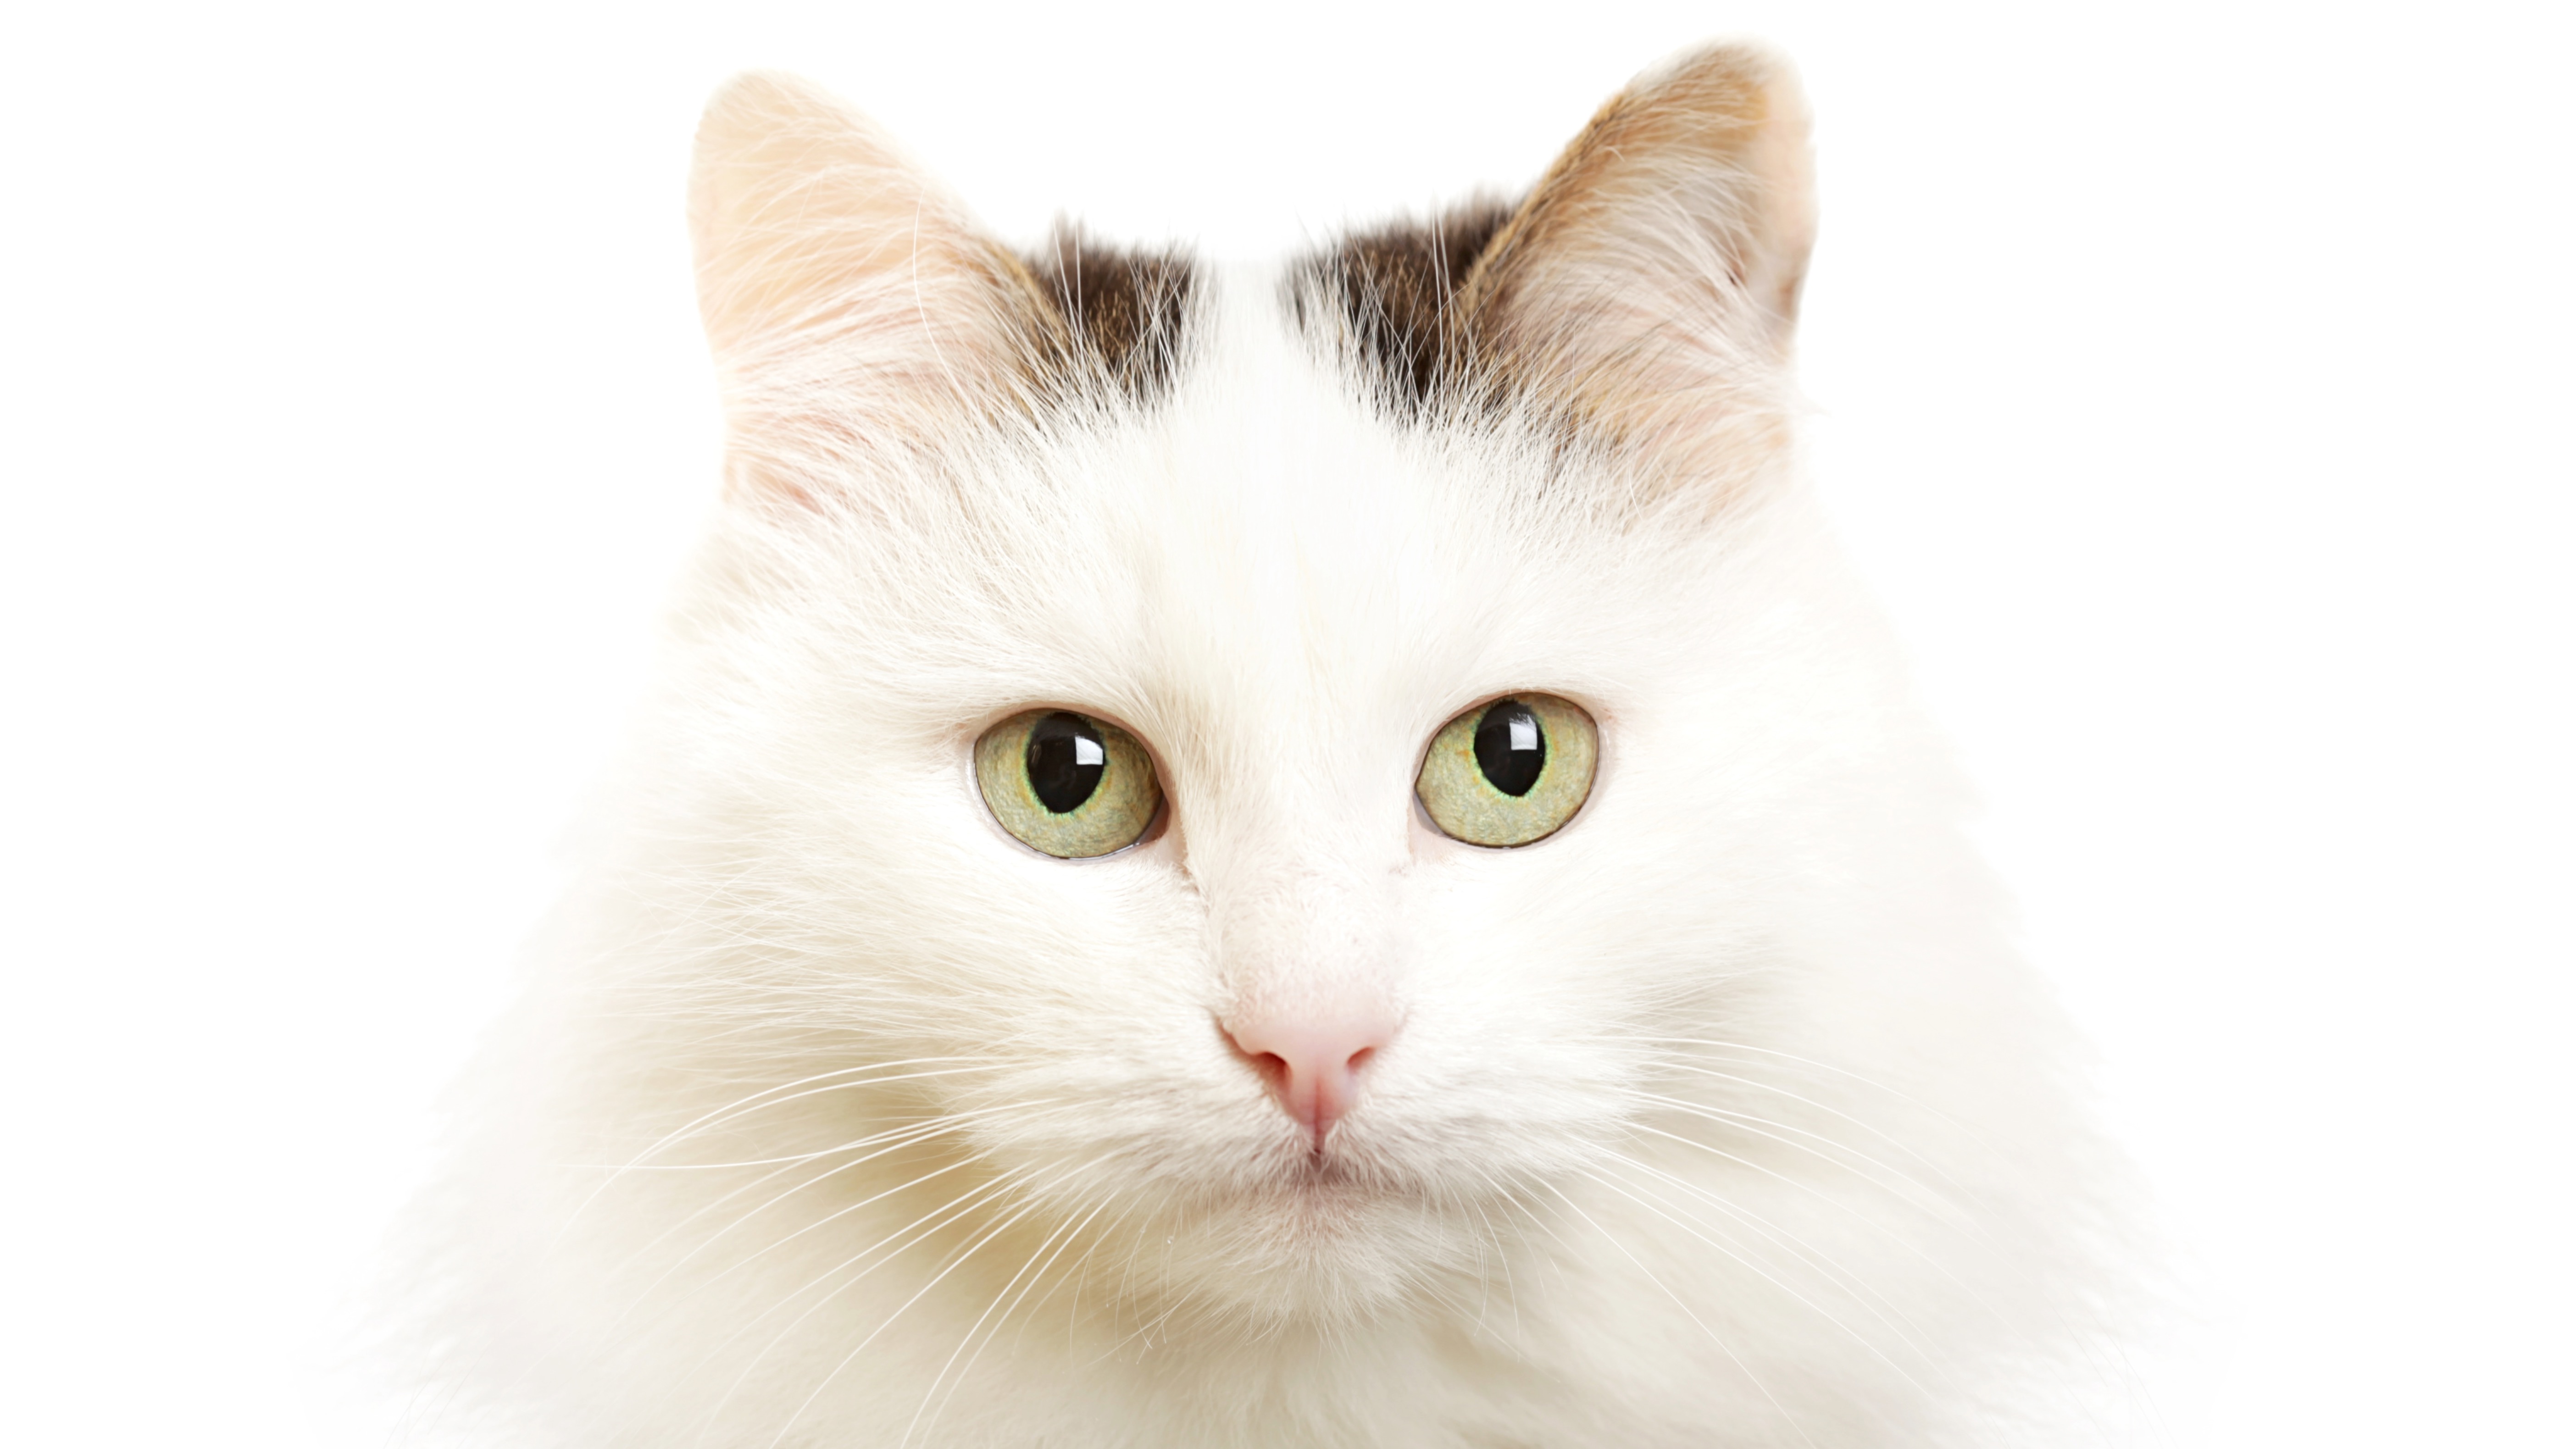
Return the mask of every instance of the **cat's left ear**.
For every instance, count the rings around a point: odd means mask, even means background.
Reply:
[[[1688,56],[1643,77],[1601,109],[1496,235],[1460,288],[1457,309],[1487,362],[1624,436],[1645,438],[1701,460],[1743,454],[1780,436],[1777,406],[1815,226],[1807,109],[1787,64],[1757,47],[1723,44]]]
[[[698,134],[689,209],[703,319],[723,376],[737,486],[808,495],[851,456],[916,442],[960,420],[1001,407],[1026,382],[1027,331],[1037,313],[1035,284],[1016,258],[984,236],[960,206],[913,167],[871,122],[793,78],[759,72],[736,78],[711,101]]]

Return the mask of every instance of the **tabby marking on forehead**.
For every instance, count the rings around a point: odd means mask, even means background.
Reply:
[[[1037,365],[1043,379],[1079,393],[1107,390],[1134,403],[1164,395],[1171,385],[1197,279],[1197,261],[1177,247],[1155,250],[1106,246],[1090,240],[1076,227],[1061,224],[1047,240],[1021,258],[1050,312],[1040,330]]]
[[[1341,337],[1364,376],[1380,389],[1384,400],[1407,412],[1417,412],[1439,398],[1458,396],[1489,371],[1471,316],[1455,306],[1460,289],[1517,208],[1517,203],[1479,197],[1426,220],[1405,220],[1350,234],[1298,264],[1289,276],[1291,313],[1308,332]]]

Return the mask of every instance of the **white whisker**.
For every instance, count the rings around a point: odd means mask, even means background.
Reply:
[[[1033,1198],[1020,1208],[993,1226],[941,1268],[908,1299],[840,1359],[790,1415],[770,1441],[769,1449],[774,1449],[842,1370],[906,1312],[984,1246],[1029,1213],[1037,1210],[1039,1203]]]
[[[1922,1386],[1872,1340],[1772,1273],[1767,1267],[1700,1233],[1699,1228],[1712,1226],[1701,1220],[1694,1226],[1670,1215],[1660,1206],[1593,1172],[1584,1175],[1679,1227],[1683,1232],[1714,1248],[1849,1336],[1915,1388]],[[1931,1356],[1907,1330],[1867,1303],[1867,1289],[1852,1284],[1841,1270],[1808,1249],[1802,1241],[1763,1226],[1756,1229],[1784,1244],[1802,1261],[1824,1269],[1835,1285],[1861,1299],[1863,1308],[1896,1333],[1905,1346],[1928,1360]],[[1722,1200],[1710,1199],[1713,1205],[1724,1207]]]
[[[761,1109],[773,1094],[862,1072],[878,1071],[927,1062],[965,1060],[957,1057],[932,1057],[863,1065],[815,1075],[767,1088],[708,1112],[665,1135],[621,1167],[606,1170],[609,1174],[568,1216],[557,1232],[556,1240],[569,1231],[595,1201],[626,1172],[640,1168],[658,1153],[694,1135],[701,1128],[749,1111]]]
[[[1007,1175],[982,1183],[825,1270],[736,1328],[710,1350],[707,1362],[765,1319],[829,1281],[853,1265],[873,1256],[877,1259],[815,1301],[782,1328],[740,1370],[725,1393],[708,1412],[707,1425],[772,1351],[825,1304],[887,1263],[900,1253],[990,1200],[1008,1192],[1015,1181]]]
[[[1830,1164],[1908,1201],[1911,1206],[1965,1218],[1965,1214],[1936,1190],[1907,1174],[1833,1140],[1794,1126],[1746,1114],[1649,1093],[1635,1092],[1630,1095],[1664,1108],[1741,1130],[1751,1135],[1772,1141]],[[1920,1197],[1921,1201],[1863,1172],[1816,1146],[1780,1134],[1793,1134],[1841,1151],[1885,1173]]]
[[[1043,1265],[1038,1265],[1033,1276],[1027,1264],[997,1291],[994,1304],[999,1307],[1001,1296],[1028,1274],[1029,1281],[1007,1307],[1001,1308],[1001,1317],[962,1367],[957,1366],[957,1354],[963,1351],[987,1318],[993,1314],[995,1307],[990,1307],[968,1328],[967,1333],[933,1381],[930,1390],[924,1395],[923,1408],[917,1409],[912,1423],[908,1425],[897,1449],[906,1449],[916,1428],[923,1427],[922,1415],[929,1405],[931,1395],[937,1393],[942,1382],[948,1380],[950,1369],[956,1367],[956,1380],[949,1384],[948,1393],[940,1398],[939,1410],[930,1413],[930,1423],[935,1424],[940,1412],[944,1412],[946,1405],[998,1332],[1001,1325],[1035,1287],[1062,1253],[1109,1203],[1110,1199],[1105,1197],[1080,1219],[1056,1230],[1032,1252],[1029,1263],[1035,1265],[1038,1253],[1046,1252],[1050,1242],[1058,1244]]]
[[[1814,1449],[1814,1442],[1804,1428],[1728,1343],[1622,1243],[1605,1229],[1559,1188],[1550,1187],[1570,1211],[1594,1227],[1611,1246],[1619,1252],[1719,1348],[1810,1449]]]

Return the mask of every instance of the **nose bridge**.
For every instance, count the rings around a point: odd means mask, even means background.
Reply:
[[[1209,884],[1217,1026],[1318,1155],[1338,1124],[1359,1099],[1364,1078],[1400,1028],[1402,1014],[1394,983],[1393,863],[1377,860],[1364,843],[1324,828],[1310,817],[1299,828],[1280,822],[1238,846]]]
[[[1385,994],[1390,987],[1393,926],[1393,864],[1373,861],[1308,821],[1284,822],[1276,835],[1238,851],[1210,885],[1211,953],[1222,992],[1229,1004],[1289,1007],[1357,994]]]

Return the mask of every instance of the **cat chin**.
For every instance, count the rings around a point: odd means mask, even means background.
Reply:
[[[1229,1321],[1263,1333],[1298,1325],[1325,1326],[1379,1319],[1406,1306],[1439,1297],[1450,1281],[1492,1259],[1496,1248],[1464,1221],[1422,1199],[1391,1194],[1320,1172],[1308,1181],[1175,1214],[1163,1224],[1161,1251],[1138,1255],[1159,1296],[1214,1325]]]

